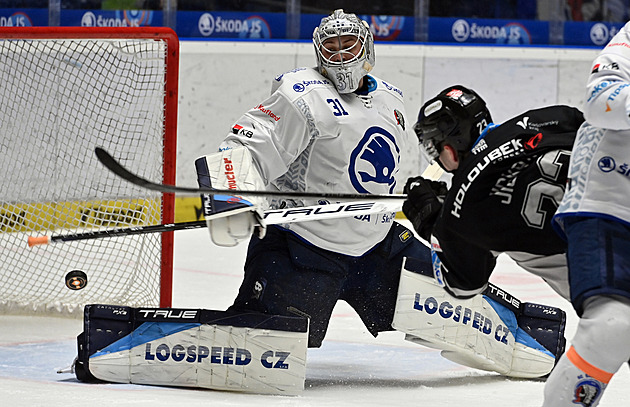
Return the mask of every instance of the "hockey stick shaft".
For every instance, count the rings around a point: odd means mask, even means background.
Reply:
[[[387,195],[391,200],[355,202],[292,208],[266,211],[264,216],[267,224],[275,224],[314,220],[320,220],[353,216],[358,216],[382,212],[399,212],[403,204],[400,198],[406,195]],[[64,235],[55,235],[33,236],[28,237],[28,243],[30,247],[49,244],[110,237],[130,236],[140,234],[157,233],[200,228],[206,226],[206,221],[202,220],[158,225],[127,227],[129,228],[112,229]],[[170,187],[152,183],[134,175],[119,164],[104,150],[97,148],[96,152],[99,159],[105,166],[117,174],[121,173],[123,178],[139,179],[142,187],[146,183],[161,187]],[[438,179],[443,172],[439,166],[433,164],[425,169],[422,176],[427,178]],[[372,198],[374,195],[358,194],[362,198]],[[325,197],[321,194],[313,194],[313,196]],[[217,190],[209,190],[215,193],[222,192]],[[199,193],[199,189],[195,189],[195,193]],[[286,192],[280,194],[286,197]],[[235,192],[229,190],[230,195]]]
[[[316,220],[320,220],[387,212],[396,212],[401,209],[402,203],[399,199],[388,201],[382,200],[378,201],[349,202],[343,203],[272,210],[264,211],[265,224],[278,224]],[[129,236],[140,234],[166,232],[206,227],[206,220],[156,225],[131,227],[63,235],[32,236],[27,239],[29,247],[48,244],[109,237]],[[216,217],[225,216],[223,213]]]
[[[192,221],[188,222],[145,226],[140,226],[125,228],[104,230],[80,233],[64,235],[29,236],[27,242],[29,247],[40,245],[44,245],[52,243],[58,243],[75,241],[110,237],[129,236],[133,235],[181,230],[198,228],[207,226],[205,221]]]
[[[279,197],[300,199],[305,198],[318,198],[338,200],[403,200],[408,196],[404,194],[368,194],[304,192],[284,191],[271,191],[251,190],[243,191],[228,189],[185,187],[156,183],[145,179],[131,172],[124,167],[106,151],[100,147],[96,147],[95,153],[100,162],[113,173],[133,184],[147,189],[166,193],[211,194],[217,194],[232,195],[239,194],[253,196]]]

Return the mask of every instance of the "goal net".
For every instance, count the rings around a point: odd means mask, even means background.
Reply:
[[[112,174],[99,163],[94,153],[95,147],[102,147],[133,171],[148,179],[170,183],[175,182],[176,128],[179,44],[175,32],[166,28],[126,28],[32,27],[28,28],[0,28],[0,309],[4,313],[82,314],[84,304],[96,303],[135,306],[171,306],[173,232],[75,241],[28,247],[28,236],[57,235],[174,222],[174,197],[170,194],[154,193],[132,185]],[[70,290],[65,283],[65,275],[74,269],[86,272],[89,281],[82,290]]]

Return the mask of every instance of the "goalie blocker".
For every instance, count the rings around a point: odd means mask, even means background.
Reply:
[[[74,365],[75,374],[80,381],[89,382],[98,381],[155,385],[192,387],[266,394],[296,395],[304,389],[306,356],[308,337],[308,319],[251,313],[244,314],[198,309],[152,308],[136,308],[106,305],[87,305],[84,310],[84,331],[78,337],[78,355]]]
[[[249,239],[253,232],[261,239],[265,236],[266,230],[263,208],[268,206],[264,198],[249,195],[247,199],[240,196],[201,194],[203,212],[212,241],[217,245],[230,247],[236,245],[241,241]],[[246,195],[246,190],[261,190],[265,187],[264,182],[254,164],[251,154],[247,148],[243,146],[224,149],[216,153],[198,158],[195,162],[199,186],[203,187],[236,190]]]
[[[402,269],[393,327],[406,334],[405,339],[425,346],[442,350],[441,355],[456,363],[483,370],[494,371],[507,376],[526,378],[542,377],[550,373],[559,357],[563,354],[565,346],[564,330],[566,319],[566,313],[559,308],[531,303],[524,303],[497,287],[491,284],[483,294],[469,299],[459,299],[452,296],[434,281],[433,270],[424,270],[421,263],[414,259],[406,258]]]

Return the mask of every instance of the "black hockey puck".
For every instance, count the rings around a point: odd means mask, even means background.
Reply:
[[[72,270],[66,274],[65,281],[67,287],[72,290],[78,290],[82,289],[86,286],[88,281],[86,273],[80,270]]]

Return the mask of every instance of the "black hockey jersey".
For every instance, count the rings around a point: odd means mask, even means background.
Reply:
[[[522,252],[540,255],[549,255],[566,252],[566,243],[552,229],[551,220],[564,194],[570,155],[577,130],[584,120],[582,113],[577,109],[566,106],[551,106],[526,112],[500,125],[490,129],[474,146],[470,155],[463,160],[455,173],[439,217],[434,226],[432,239],[442,250],[436,252],[446,269],[445,277],[450,287],[466,291],[480,289],[487,283],[494,268],[498,254],[505,252]]]

